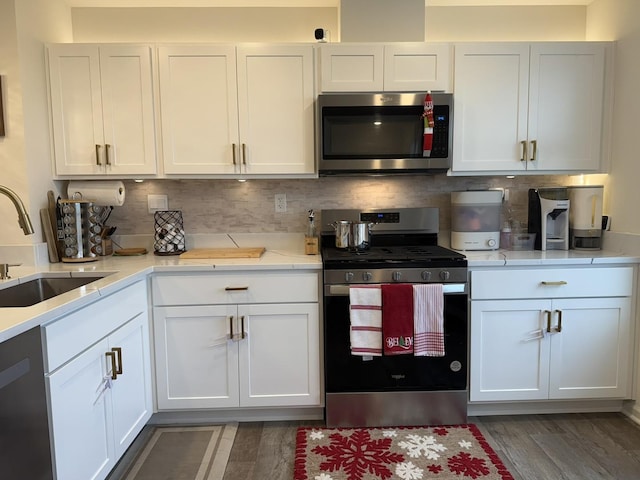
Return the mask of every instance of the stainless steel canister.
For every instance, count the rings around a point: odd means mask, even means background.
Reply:
[[[345,249],[349,249],[350,239],[350,228],[351,222],[347,221],[337,221],[330,224],[335,230],[335,244],[336,248]]]
[[[352,250],[365,250],[369,248],[370,244],[371,227],[372,228],[374,224],[369,222],[351,222],[350,226],[349,247]]]

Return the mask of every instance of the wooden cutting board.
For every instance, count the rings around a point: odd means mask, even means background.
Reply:
[[[181,259],[200,259],[223,258],[259,258],[265,251],[265,247],[257,247],[253,248],[202,248],[192,249],[179,255]]]

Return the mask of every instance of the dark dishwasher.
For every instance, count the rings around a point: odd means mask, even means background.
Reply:
[[[0,344],[0,479],[53,480],[44,374],[40,327],[36,327]]]

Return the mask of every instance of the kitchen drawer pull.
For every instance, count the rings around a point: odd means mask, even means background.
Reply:
[[[232,160],[234,167],[237,163],[236,158],[236,144],[234,143],[232,143]]]
[[[116,374],[121,374],[123,373],[122,364],[122,349],[119,347],[115,347],[111,349],[116,355],[116,362],[118,366],[116,370]]]
[[[542,280],[541,285],[546,286],[561,286],[566,285],[569,283],[565,281],[543,281]]]
[[[113,351],[109,351],[111,352],[105,352],[105,356],[109,359],[110,359],[111,367],[111,379],[113,380],[117,379],[116,353]]]
[[[110,144],[105,144],[105,153],[106,165],[111,165],[110,160],[110,154],[109,154],[111,146]]]
[[[234,317],[230,315],[229,320],[230,330],[229,339],[232,340],[234,339],[233,322]]]
[[[100,161],[100,150],[101,146],[98,144],[96,144],[95,147],[96,164],[97,166],[101,166],[102,165]]]
[[[520,161],[525,162],[527,158],[527,142],[525,141],[521,141],[522,151],[522,155]]]
[[[536,140],[532,140],[531,142],[532,148],[532,154],[530,160],[531,161],[536,161],[537,159],[537,142]]]
[[[245,291],[249,289],[249,287],[247,286],[243,286],[241,287],[225,287],[225,291]]]
[[[556,329],[556,330],[559,334],[562,330],[562,311],[560,310],[555,310],[555,312],[558,316],[558,323]]]
[[[545,310],[544,313],[546,315],[547,321],[546,333],[551,333],[551,314],[552,312],[548,310]]]
[[[245,317],[243,316],[241,316],[241,339],[245,339],[246,337],[245,327],[244,323]]]
[[[246,148],[246,144],[244,143],[242,143],[242,164],[245,165],[247,164],[246,158],[247,160]]]

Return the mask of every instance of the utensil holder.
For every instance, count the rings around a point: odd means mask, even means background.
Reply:
[[[157,255],[178,255],[185,252],[185,234],[183,224],[182,212],[177,209],[172,211],[157,211],[154,215],[155,230],[154,253]]]

